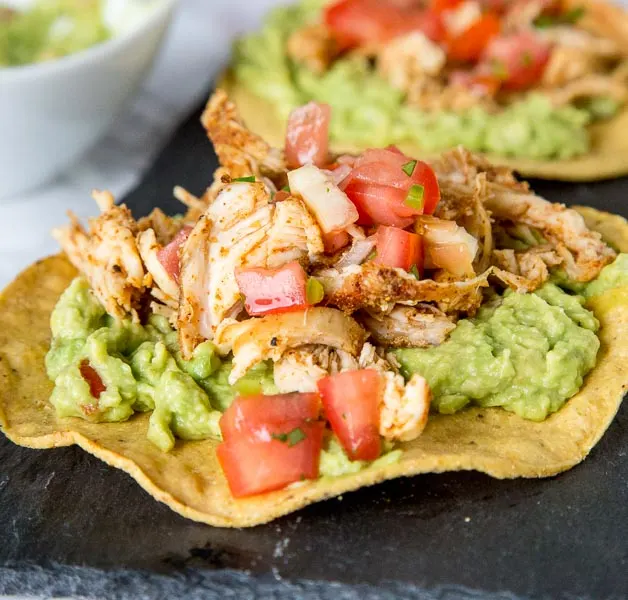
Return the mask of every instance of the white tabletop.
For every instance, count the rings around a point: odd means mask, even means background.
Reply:
[[[91,189],[109,189],[119,198],[134,186],[179,123],[202,98],[212,80],[227,62],[232,38],[242,32],[258,26],[263,13],[280,0],[182,0],[162,52],[152,73],[135,100],[115,123],[106,137],[84,157],[55,180],[37,190],[0,202],[0,223],[4,224],[0,242],[0,290],[25,267],[39,258],[56,252],[58,248],[49,233],[53,227],[65,223],[68,208],[83,217],[96,213],[96,207],[90,197]]]

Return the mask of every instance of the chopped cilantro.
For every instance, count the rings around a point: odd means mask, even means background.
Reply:
[[[563,15],[561,20],[566,23],[575,23],[583,17],[585,13],[585,9],[582,5],[578,7],[575,7]]]
[[[419,184],[413,184],[410,188],[407,196],[404,202],[406,206],[418,210],[422,210],[424,205],[424,186]]]
[[[493,60],[491,64],[491,68],[493,75],[502,80],[508,79],[508,71],[503,61],[497,60]]]
[[[306,436],[302,429],[297,427],[291,431],[287,434],[287,442],[289,447],[291,447],[306,439]]]
[[[298,427],[287,433],[274,433],[271,435],[272,439],[279,441],[283,443],[287,443],[290,448],[302,441],[307,437],[301,428]]]
[[[377,254],[376,250],[372,250],[367,257],[367,260],[374,260],[377,255]]]
[[[281,191],[288,192],[288,193],[290,192],[290,188],[289,185],[286,185],[281,188]]]
[[[402,168],[403,172],[409,177],[411,177],[415,169],[417,162],[417,160],[411,160],[403,165]]]
[[[538,28],[545,28],[565,24],[573,24],[580,20],[585,13],[585,8],[581,6],[572,9],[558,16],[543,14],[537,17],[534,21],[534,26]]]
[[[255,182],[255,177],[254,175],[250,175],[252,176],[242,177],[236,178],[231,181],[233,182]]]
[[[420,278],[420,273],[418,269],[416,264],[414,264],[410,267],[409,271],[418,281]]]

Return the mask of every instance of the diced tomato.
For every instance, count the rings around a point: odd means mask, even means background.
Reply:
[[[469,26],[466,30],[449,40],[447,44],[447,53],[449,58],[456,61],[465,62],[474,62],[480,59],[484,51],[491,39],[498,35],[501,29],[501,21],[497,14],[489,12],[483,15]]]
[[[166,246],[160,249],[157,253],[157,258],[169,275],[178,283],[180,271],[180,257],[179,252],[181,247],[187,239],[192,229],[192,226],[184,226]]]
[[[380,455],[381,445],[379,433],[380,403],[383,390],[383,380],[381,375],[372,369],[343,372],[328,376],[318,381],[317,385],[322,397],[325,413],[334,432],[351,460],[374,460]]]
[[[360,214],[359,224],[368,224],[372,223],[395,226],[403,228],[412,223],[411,217],[424,213],[431,214],[435,209],[440,197],[440,192],[436,176],[430,166],[421,161],[415,161],[396,150],[384,149],[368,149],[358,158],[352,171],[343,183],[344,191],[356,206]],[[422,187],[423,207],[412,207],[407,201],[410,190],[414,185]]]
[[[244,437],[253,441],[267,441],[272,439],[272,434],[282,433],[286,429],[290,430],[301,425],[305,421],[313,421],[318,419],[321,411],[321,400],[318,393],[287,393],[289,394],[238,396],[223,414],[220,420],[220,426],[224,441],[230,441]]]
[[[350,239],[350,235],[345,231],[343,230],[338,232],[332,232],[328,234],[323,234],[323,241],[326,254],[333,254],[343,248],[348,244]]]
[[[344,49],[368,45],[381,44],[397,36],[406,34],[414,30],[422,31],[426,36],[435,41],[440,41],[444,36],[444,27],[438,15],[419,6],[414,3],[400,5],[397,0],[342,0],[329,6],[325,9],[324,20],[340,47]]]
[[[80,363],[79,370],[84,380],[89,384],[90,390],[90,395],[96,399],[99,399],[102,393],[106,391],[106,387],[99,374],[90,364],[88,360],[84,360]]]
[[[235,438],[220,444],[217,449],[217,456],[232,494],[236,498],[259,494],[280,489],[291,483],[303,480],[318,478],[321,447],[325,425],[322,421],[304,422],[297,427],[277,433],[268,441],[253,441],[246,437]],[[298,433],[296,444],[290,442],[290,436],[294,433]]]
[[[473,93],[479,96],[486,96],[493,97],[498,91],[501,85],[501,80],[493,75],[462,71],[455,71],[451,73],[449,80],[452,85],[459,85],[467,88]]]
[[[255,316],[287,311],[302,310],[308,306],[306,292],[307,276],[299,262],[293,261],[277,269],[253,268],[236,268],[235,273],[237,284],[245,299],[245,307],[250,316]]]
[[[287,124],[285,148],[286,158],[289,167],[294,169],[306,164],[312,164],[321,167],[328,162],[328,147],[329,125],[332,110],[328,104],[309,102],[308,104],[298,107],[291,112]]]
[[[421,237],[417,234],[408,232],[395,227],[379,226],[376,232],[376,255],[374,259],[376,263],[392,267],[397,267],[408,271],[414,264],[421,274],[423,266],[423,250]]]
[[[519,90],[527,88],[539,81],[550,56],[551,46],[532,31],[525,31],[493,38],[484,53],[482,71],[503,79],[503,88],[511,90]]]
[[[290,197],[290,193],[284,190],[280,190],[275,193],[275,194],[273,198],[274,202],[280,202]]]
[[[399,190],[392,187],[355,181],[350,183],[344,191],[357,208],[359,215],[357,224],[366,226],[374,224],[382,224],[405,228],[412,224],[414,220],[412,217],[402,217],[391,211],[391,206],[398,203],[400,197]]]
[[[447,11],[454,10],[460,6],[465,0],[432,0],[431,4],[431,8],[434,12],[441,13]]]
[[[426,37],[435,42],[440,42],[444,40],[446,36],[446,29],[441,16],[436,12],[428,10],[417,10],[403,16],[403,23],[394,35],[397,36],[407,34],[413,31],[421,31]]]

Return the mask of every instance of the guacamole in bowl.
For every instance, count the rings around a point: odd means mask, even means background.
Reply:
[[[112,31],[105,21],[104,0],[38,0],[23,10],[0,4],[0,67],[14,67],[57,59],[86,49],[106,41],[112,37]]]

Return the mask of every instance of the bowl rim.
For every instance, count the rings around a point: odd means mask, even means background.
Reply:
[[[124,46],[135,38],[140,37],[159,23],[173,10],[180,0],[159,0],[159,4],[140,22],[134,27],[123,33],[103,42],[71,54],[49,61],[16,66],[0,67],[0,83],[5,83],[33,77],[53,75],[57,73],[68,71],[104,57]]]

